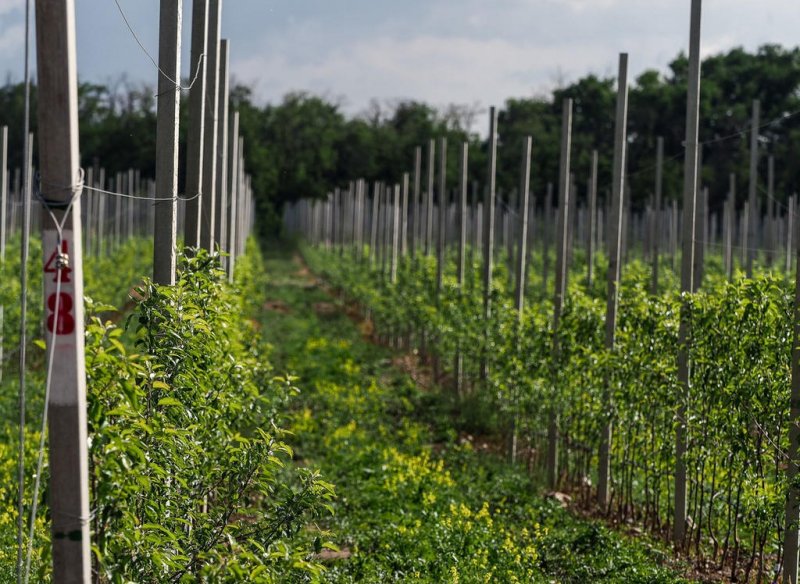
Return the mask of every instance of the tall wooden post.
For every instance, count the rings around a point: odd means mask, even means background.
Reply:
[[[608,242],[609,263],[607,275],[607,295],[605,327],[605,347],[610,352],[614,350],[615,345],[618,302],[618,291],[621,269],[620,255],[622,242],[622,213],[624,208],[627,129],[628,86],[627,82],[628,56],[625,52],[619,56],[618,90],[615,131],[614,161],[612,183],[612,211]],[[608,504],[610,492],[610,454],[613,425],[610,380],[606,380],[604,399],[605,418],[601,438],[598,475],[598,503],[603,506]]]
[[[594,256],[597,237],[597,195],[598,173],[598,150],[592,150],[591,174],[588,185],[589,189],[589,206],[587,256],[587,285],[590,290],[593,284],[594,264]]]
[[[733,234],[736,214],[735,213],[736,175],[730,172],[729,179],[729,188],[726,206],[725,235],[725,267],[727,278],[731,281],[733,273]]]
[[[484,213],[483,242],[483,297],[484,337],[488,338],[488,329],[491,312],[491,294],[493,263],[493,255],[495,216],[497,150],[497,111],[493,105],[490,109],[490,124],[488,140],[489,150],[488,154],[487,187],[485,195]],[[487,372],[487,356],[484,349],[481,365],[481,378],[485,380]]]
[[[434,185],[435,163],[435,140],[431,139],[429,142],[428,153],[427,180],[425,199],[425,239],[424,243],[425,255],[430,255],[432,250],[433,217],[434,195],[433,197]]]
[[[794,194],[788,198],[787,219],[786,242],[786,259],[785,270],[787,274],[791,271],[792,261],[792,253],[796,226],[795,228],[796,195]]]
[[[791,389],[789,432],[789,439],[787,484],[789,485],[785,507],[783,565],[783,581],[794,584],[798,583],[798,564],[800,531],[798,527],[800,523],[800,490],[797,485],[797,479],[800,456],[800,239],[795,243],[796,269],[796,279],[794,309],[794,332],[792,350]],[[790,207],[790,214],[795,210]]]
[[[392,284],[396,284],[397,280],[398,257],[399,245],[400,213],[400,185],[395,185],[393,189],[393,197],[390,209],[391,211],[391,253],[390,276],[390,280]],[[387,207],[389,206],[387,196]]]
[[[229,66],[229,40],[223,38],[220,42],[219,63],[217,129],[217,169],[215,190],[216,194],[215,205],[215,217],[214,238],[222,251],[226,251],[227,231],[228,182],[227,178],[228,170],[228,158],[229,78],[228,72]]]
[[[227,248],[229,253],[228,264],[228,277],[230,282],[233,282],[235,266],[235,262],[238,252],[236,247],[237,227],[237,223],[239,199],[238,185],[240,168],[239,163],[239,111],[233,113],[230,126],[229,139],[229,183],[230,210],[228,224],[229,228]],[[327,204],[323,207],[327,210]]]
[[[421,170],[422,148],[417,146],[415,149],[412,203],[412,224],[411,247],[411,254],[413,258],[416,254],[419,246],[421,229],[420,228],[420,211],[421,203],[420,199],[421,179]]]
[[[516,258],[516,270],[515,305],[519,326],[517,330],[518,335],[522,334],[522,324],[524,305],[524,297],[526,276],[528,223],[528,215],[532,144],[532,138],[528,136],[523,140],[520,185],[519,195],[520,203],[518,219],[518,254]],[[518,430],[519,410],[518,412],[519,379],[512,379],[512,413],[509,452],[510,463],[514,464],[517,458]]]
[[[377,241],[379,222],[380,189],[378,181],[374,183],[373,193],[371,219],[370,248],[370,263],[373,268],[375,266],[377,259]]]
[[[567,250],[569,230],[570,184],[570,162],[572,122],[572,110],[573,102],[569,97],[563,100],[559,187],[559,200],[556,251],[556,263],[554,299],[552,359],[554,368],[560,352],[560,341],[558,332],[565,293],[567,288]],[[555,404],[551,404],[549,414],[548,433],[547,468],[548,485],[552,488],[556,488],[558,480],[558,412]],[[555,381],[555,371],[553,371],[553,384]]]
[[[153,281],[158,284],[174,285],[176,274],[176,240],[177,218],[179,123],[180,91],[180,48],[182,17],[182,0],[161,0],[160,5],[158,98],[157,107],[156,156],[156,200],[155,205]]]
[[[760,100],[754,100],[752,106],[751,134],[750,139],[750,159],[748,200],[749,204],[749,221],[747,226],[749,247],[747,245],[747,277],[752,279],[753,271],[753,265],[758,245],[758,224],[760,217],[760,210],[757,199],[758,175],[758,144],[760,117]]]
[[[660,247],[662,198],[663,180],[663,165],[664,143],[663,137],[657,137],[656,154],[655,203],[653,211],[653,221],[651,229],[652,243],[652,275],[651,290],[652,294],[658,294],[659,278],[659,263]]]
[[[459,287],[463,286],[465,274],[466,254],[467,228],[467,194],[469,143],[464,141],[461,148],[459,182],[459,250],[457,270],[457,280]]]
[[[469,142],[463,142],[461,149],[459,179],[459,195],[458,234],[459,238],[457,272],[457,281],[459,290],[463,290],[466,266],[467,218],[468,207],[467,203]],[[460,345],[456,347],[454,369],[456,385],[456,393],[461,396],[463,388],[463,357]]]
[[[524,303],[524,298],[526,279],[528,224],[528,216],[532,146],[532,137],[528,136],[523,142],[520,191],[520,198],[518,244],[518,249],[516,271],[515,304],[519,320],[521,320]]]
[[[210,0],[208,13],[207,56],[204,119],[202,191],[200,237],[200,246],[209,251],[213,251],[215,242],[214,228],[216,223],[216,189],[218,136],[219,70],[221,16],[222,6],[222,0]]]
[[[408,250],[408,235],[409,213],[409,180],[410,178],[408,173],[403,173],[402,183],[401,223],[401,255],[406,257]],[[363,188],[362,190],[362,208],[363,206]]]
[[[5,264],[7,232],[7,209],[8,187],[7,158],[8,158],[8,143],[7,138],[8,130],[7,126],[3,126],[0,130],[0,268]],[[0,303],[0,382],[2,381],[4,365],[4,306]]]
[[[192,247],[200,247],[200,229],[202,210],[202,199],[201,195],[203,172],[206,82],[207,70],[207,52],[209,0],[193,0],[191,42],[191,74],[197,75],[190,90],[188,104],[189,123],[187,129],[186,190],[188,196],[185,206],[184,233],[184,245]]]
[[[86,390],[85,382],[82,247],[80,212],[80,163],[78,139],[78,99],[75,48],[75,20],[73,0],[36,0],[36,31],[37,37],[39,154],[42,197],[50,210],[43,210],[42,242],[44,265],[43,284],[45,293],[46,343],[52,367],[49,379],[49,424],[50,504],[54,582],[88,584],[90,580],[90,554]],[[63,225],[60,233],[49,212]],[[52,185],[70,185],[65,188]]]
[[[447,202],[446,182],[447,160],[447,140],[445,136],[441,136],[439,143],[439,173],[438,214],[437,253],[437,267],[436,284],[437,294],[440,294],[442,289],[444,268],[446,261],[446,248]]]
[[[681,277],[681,291],[685,294],[694,290],[694,240],[697,193],[700,77],[700,49],[702,0],[692,0],[691,11],[690,39],[684,171]],[[676,545],[681,545],[685,535],[687,512],[687,472],[685,459],[688,446],[687,433],[687,410],[686,405],[690,384],[689,342],[690,336],[690,324],[687,304],[683,303],[681,309],[678,354],[678,378],[682,391],[678,398],[676,433],[673,538]]]

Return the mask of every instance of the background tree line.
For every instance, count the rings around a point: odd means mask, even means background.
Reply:
[[[240,112],[247,164],[252,174],[261,214],[275,219],[284,203],[303,197],[323,197],[335,186],[345,187],[354,178],[400,182],[403,173],[412,171],[415,147],[443,134],[448,140],[448,181],[455,187],[458,169],[457,144],[470,142],[470,180],[482,185],[486,172],[486,110],[471,106],[452,105],[439,109],[419,101],[374,102],[359,115],[347,115],[339,102],[302,92],[287,94],[279,104],[259,105],[250,88],[238,84],[232,89],[231,106]],[[729,173],[736,173],[738,201],[747,197],[750,112],[753,99],[761,99],[760,166],[762,184],[766,184],[767,154],[776,157],[776,199],[783,200],[800,186],[800,165],[794,164],[800,153],[800,49],[766,45],[751,53],[739,48],[704,59],[701,102],[702,180],[710,189],[710,207],[718,210],[727,194]],[[545,96],[508,99],[499,111],[498,187],[503,197],[517,188],[522,138],[530,133],[534,139],[532,189],[540,205],[548,182],[557,183],[562,100],[567,97],[574,99],[573,170],[579,198],[584,198],[592,150],[600,150],[599,196],[604,197],[610,185],[616,78],[588,75]],[[646,70],[630,84],[628,173],[632,205],[642,207],[654,189],[656,137],[665,137],[664,200],[681,196],[686,97],[687,58],[681,53],[664,72]],[[79,95],[81,152],[84,166],[100,163],[111,173],[137,167],[146,176],[154,175],[156,100],[154,88],[121,80],[113,84],[81,83]],[[0,90],[0,124],[9,125],[10,168],[18,167],[22,158],[23,85],[8,82]],[[181,146],[185,145],[186,107],[182,107]],[[261,221],[262,229],[273,230],[274,221]]]

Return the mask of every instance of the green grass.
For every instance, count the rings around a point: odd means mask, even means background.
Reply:
[[[272,346],[270,360],[277,373],[292,372],[302,392],[291,413],[292,442],[298,464],[321,470],[325,479],[336,484],[335,517],[315,527],[342,551],[326,559],[325,580],[332,582],[376,582],[399,581],[428,582],[682,582],[681,577],[668,566],[670,554],[646,538],[630,539],[599,524],[580,519],[541,494],[521,467],[506,464],[495,456],[478,451],[455,430],[453,400],[444,392],[424,392],[392,364],[393,353],[364,339],[357,322],[346,315],[342,301],[329,295],[304,269],[291,248],[281,248],[267,256],[269,302],[262,313],[262,335]]]

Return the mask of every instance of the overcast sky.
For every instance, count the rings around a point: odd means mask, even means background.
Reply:
[[[651,67],[663,70],[678,52],[688,48],[689,0],[225,0],[223,6],[223,36],[231,40],[231,67],[234,78],[252,85],[260,101],[278,101],[287,91],[304,90],[341,99],[347,111],[358,112],[373,99],[415,98],[440,106],[449,103],[499,105],[507,98],[537,95],[589,73],[613,75],[619,51],[628,51],[633,75]],[[156,83],[155,68],[128,32],[113,0],[76,0],[78,40],[78,70],[82,81],[113,82],[124,74],[132,81]],[[705,0],[703,18],[703,50],[705,55],[741,45],[751,49],[768,42],[794,46],[800,42],[800,5],[797,0]],[[22,77],[24,0],[0,0],[0,71],[19,81]],[[158,0],[118,0],[149,53],[157,56]],[[184,73],[187,77],[191,0],[184,0]]]

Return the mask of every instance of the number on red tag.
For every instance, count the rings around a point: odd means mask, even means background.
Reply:
[[[67,335],[73,333],[75,328],[75,320],[72,314],[73,304],[72,296],[65,292],[60,292],[58,296],[54,293],[49,296],[47,300],[47,307],[50,313],[47,320],[47,327],[48,331],[57,335]],[[58,314],[58,322],[56,327],[56,317],[55,319],[56,307]]]
[[[54,273],[53,282],[57,282],[59,269],[57,265],[58,251],[53,251],[45,264],[44,271],[46,273]],[[61,283],[69,283],[71,282],[70,278],[71,268],[67,266],[61,269]],[[68,255],[68,243],[65,239],[62,243],[62,248],[61,253]]]

